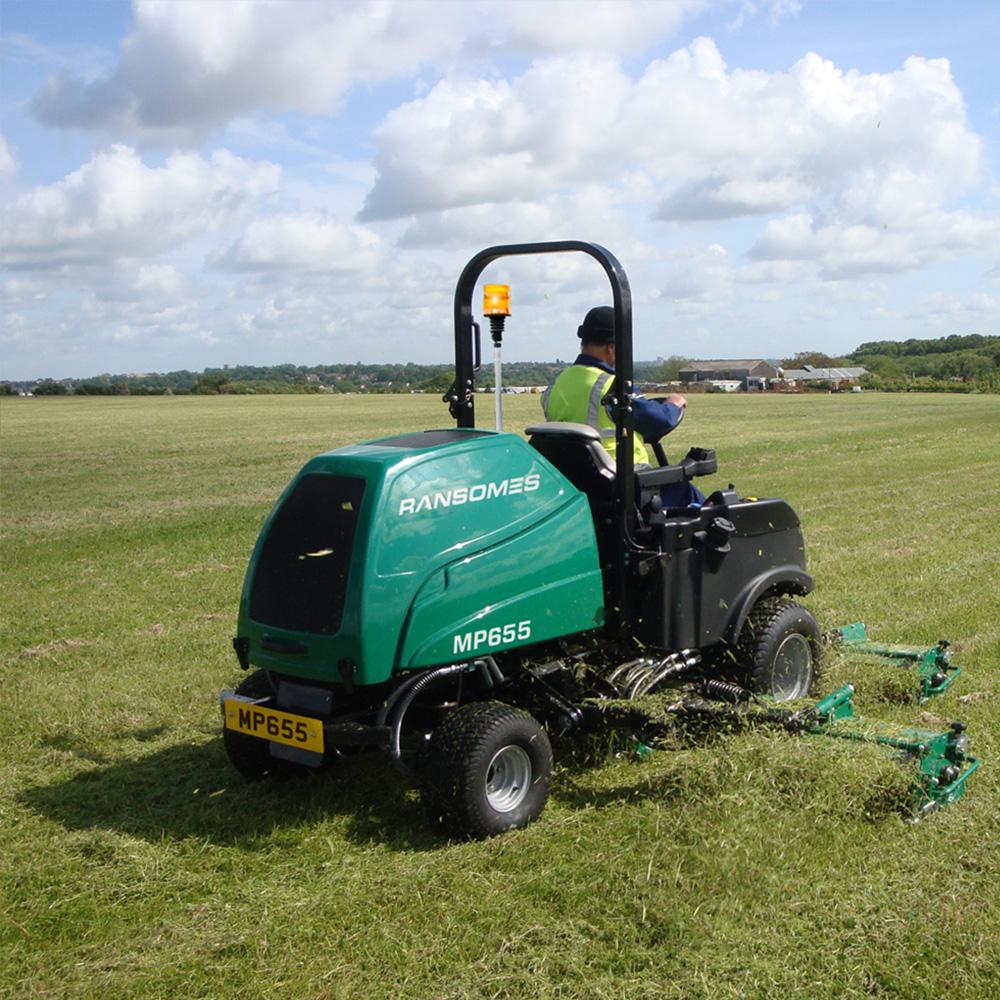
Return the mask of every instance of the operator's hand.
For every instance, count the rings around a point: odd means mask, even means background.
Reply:
[[[683,409],[686,408],[687,402],[686,398],[684,395],[677,393],[672,393],[665,397],[665,402],[671,403]]]

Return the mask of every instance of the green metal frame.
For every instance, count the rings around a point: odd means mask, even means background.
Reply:
[[[895,749],[919,762],[919,783],[916,819],[941,806],[955,802],[964,794],[966,782],[980,766],[980,760],[967,754],[969,740],[963,723],[953,723],[947,731],[932,731],[913,728],[901,728],[894,732],[872,732],[836,725],[844,720],[862,721],[854,713],[852,700],[854,692],[853,685],[845,685],[819,701],[807,714],[811,721],[806,727],[806,731],[826,736],[873,743]]]
[[[856,688],[847,683],[814,703],[798,709],[785,708],[765,698],[758,698],[754,704],[711,703],[699,698],[682,698],[667,710],[682,715],[715,718],[781,727],[791,732],[874,744],[898,751],[904,759],[916,763],[912,822],[938,808],[956,802],[964,793],[968,780],[980,765],[980,760],[967,752],[970,740],[962,723],[952,723],[947,731],[933,731],[880,724],[875,729],[854,712],[853,698]],[[660,720],[646,715],[638,702],[632,708],[612,710],[610,714],[618,725],[630,724],[651,735],[670,732]],[[635,752],[644,757],[654,751],[650,743],[637,740]]]
[[[849,648],[854,651],[875,656],[903,667],[915,666],[920,684],[920,700],[924,701],[945,691],[961,673],[961,668],[951,663],[950,643],[946,640],[940,640],[937,645],[924,649],[875,643],[869,639],[864,622],[857,622],[834,630],[833,637],[835,643]]]

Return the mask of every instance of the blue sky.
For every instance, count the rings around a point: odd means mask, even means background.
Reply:
[[[312,2],[308,0],[137,0],[133,3],[3,0],[0,165],[2,304],[0,377],[17,380],[242,364],[451,360],[451,297],[462,263],[483,246],[501,242],[574,238],[603,243],[621,259],[634,290],[636,357],[784,357],[797,350],[849,351],[865,340],[1000,332],[1000,83],[995,50],[1000,24],[997,3],[831,2],[741,0]],[[504,346],[509,359],[571,358],[581,313],[609,298],[602,274],[586,257],[498,263],[486,278],[511,281],[514,312]]]

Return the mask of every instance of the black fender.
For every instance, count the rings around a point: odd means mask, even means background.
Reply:
[[[746,619],[754,605],[764,596],[768,594],[780,595],[791,594],[804,597],[814,589],[814,581],[810,575],[794,565],[787,565],[772,568],[750,581],[733,606],[731,615],[723,634],[723,640],[732,645],[736,644]]]

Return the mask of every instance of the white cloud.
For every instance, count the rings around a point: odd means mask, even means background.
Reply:
[[[875,45],[865,57],[882,72],[857,73],[810,53],[779,72],[730,67],[712,40],[703,37],[672,53],[658,43],[698,9],[721,6],[718,31],[740,2],[450,2],[141,2],[117,58],[99,50],[79,64],[64,50],[41,53],[33,70],[60,73],[35,97],[34,110],[50,125],[100,130],[131,142],[88,155],[90,137],[57,137],[49,155],[13,118],[5,131],[17,150],[0,149],[0,173],[19,171],[3,197],[3,258],[12,269],[3,288],[9,363],[43,373],[189,367],[221,363],[390,358],[447,360],[454,281],[471,252],[489,244],[567,238],[593,239],[612,249],[629,271],[636,310],[636,356],[684,352],[741,353],[749,336],[778,343],[806,327],[820,336],[853,337],[859,326],[843,317],[862,303],[873,274],[885,285],[863,309],[865,320],[890,304],[900,317],[913,305],[912,289],[944,285],[949,295],[927,305],[931,323],[995,322],[1000,233],[984,164],[991,151],[972,130],[947,60],[914,58],[896,66]],[[515,284],[508,357],[550,357],[573,350],[575,327],[586,308],[607,298],[607,281],[597,264],[581,255],[499,261],[487,276]],[[139,155],[133,147],[197,143],[219,128],[216,143],[242,153]],[[797,12],[797,0],[752,0],[741,16],[780,19]],[[758,53],[772,67],[800,38],[798,29]],[[332,119],[353,89],[363,90],[342,121]],[[958,281],[960,257],[972,260],[977,279]],[[21,38],[17,58],[31,56],[30,39]],[[262,148],[285,168],[256,160]],[[51,184],[53,163],[72,159]]]
[[[798,213],[770,221],[747,255],[754,261],[804,262],[814,264],[822,277],[833,280],[847,279],[875,273],[891,273],[911,269],[955,256],[988,250],[1000,240],[1000,220],[976,217],[964,211],[946,212],[929,208],[926,213],[904,225],[874,225],[868,222],[823,224],[807,213]]]
[[[41,301],[45,298],[46,284],[34,277],[21,275],[9,275],[4,278],[1,297],[5,308],[21,308]]]
[[[225,3],[204,3],[187,0],[135,0],[133,29],[123,42],[121,59],[113,71],[86,84],[64,73],[50,78],[33,100],[35,112],[43,122],[58,127],[101,128],[148,142],[169,144],[195,141],[230,119],[259,110],[300,110],[312,113],[333,111],[353,83],[403,76],[414,71],[430,53],[447,53],[459,40],[449,41],[447,25],[422,15],[419,4],[298,2],[294,5],[236,0]]]
[[[730,29],[737,30],[742,28],[746,22],[762,12],[767,12],[772,25],[776,25],[786,18],[796,15],[801,11],[802,5],[801,0],[767,0],[763,3],[758,0],[743,0],[738,15],[730,22]]]
[[[482,246],[515,240],[520,242],[539,241],[549,237],[560,220],[557,214],[549,205],[536,202],[483,203],[469,207],[422,214],[413,220],[397,242],[401,248],[448,246],[465,249],[471,246]]]
[[[481,81],[464,85],[445,80],[426,96],[393,110],[375,132],[379,176],[365,210],[373,218],[472,203],[512,190],[521,196],[584,176],[612,180],[627,164],[641,167],[666,190],[665,203],[682,202],[686,191],[713,196],[715,218],[729,205],[731,215],[783,207],[809,197],[837,197],[853,192],[854,182],[877,193],[893,189],[902,175],[931,197],[974,182],[980,172],[981,142],[966,126],[962,101],[946,60],[908,59],[901,70],[888,74],[845,73],[816,55],[807,55],[787,72],[729,71],[713,41],[702,38],[665,59],[653,61],[636,81],[626,77],[615,59],[587,56],[537,62],[513,83]]]
[[[0,180],[5,180],[16,174],[18,169],[18,164],[4,136],[0,133]]]
[[[169,264],[149,265],[140,267],[134,281],[133,286],[137,293],[142,294],[153,292],[172,296],[177,294],[184,288],[185,280],[177,268]]]
[[[640,0],[631,3],[611,2],[590,2],[582,5],[578,0],[549,0],[543,3],[483,3],[466,5],[481,10],[481,17],[492,17],[491,30],[494,47],[520,48],[530,53],[543,53],[547,51],[587,51],[627,54],[640,54],[656,41],[674,34],[688,18],[712,6],[711,0],[673,0],[669,4],[659,0]]]
[[[614,147],[616,118],[629,90],[629,81],[613,59],[595,56],[549,59],[535,65],[514,83],[482,81],[471,83],[442,81],[425,97],[394,109],[375,131],[377,180],[365,203],[361,219],[374,220],[490,202],[538,199],[558,184],[609,177],[609,161],[620,168],[628,159],[627,150]]]
[[[198,0],[133,0],[133,28],[123,42],[120,61],[113,69],[86,81],[64,71],[49,78],[32,103],[37,116],[51,127],[98,128],[148,143],[171,144],[196,142],[229,120],[261,111],[334,112],[351,87],[405,77],[428,65],[477,60],[505,51],[534,53],[584,49],[636,54],[677,29],[686,17],[710,5],[708,0],[642,1],[625,5],[609,0],[593,0],[585,5],[567,0],[536,4],[483,0],[463,4],[449,0],[299,0],[294,5],[256,0],[205,3]]]
[[[668,276],[660,291],[663,297],[676,303],[686,299],[711,304],[732,296],[734,285],[733,267],[726,249],[719,244],[711,244],[703,248],[675,252],[669,255],[667,263]]]
[[[120,257],[147,257],[177,245],[233,217],[248,202],[276,189],[280,175],[279,167],[266,163],[252,163],[219,149],[208,159],[192,154],[173,154],[159,167],[146,166],[133,149],[119,145],[93,155],[87,163],[55,184],[35,188],[6,206],[2,260],[8,267],[51,268],[70,264],[109,263]]]
[[[320,273],[365,270],[374,266],[377,261],[379,241],[375,233],[361,226],[344,224],[318,213],[280,213],[254,220],[239,239],[214,261],[218,266],[235,271],[259,271],[292,270],[298,273]]]
[[[936,323],[944,322],[967,325],[971,328],[964,332],[989,332],[989,325],[1000,322],[1000,297],[981,292],[973,293],[965,297],[937,292],[925,298],[917,307],[907,314],[909,319],[925,320],[929,319]]]
[[[690,181],[677,187],[672,193],[662,200],[656,214],[656,218],[672,221],[692,221],[723,220],[741,216],[770,214],[808,200],[816,192],[814,188],[801,179],[786,175],[778,177],[763,177],[744,179],[727,179],[712,177]]]
[[[469,248],[508,242],[542,242],[555,239],[596,239],[635,261],[646,258],[653,250],[638,239],[632,221],[622,210],[622,193],[614,187],[595,184],[581,184],[567,191],[546,193],[539,201],[490,202],[435,212],[422,213],[413,218],[398,240],[398,247],[407,248],[450,247],[468,252]]]
[[[63,72],[71,70],[87,79],[91,79],[106,71],[115,59],[107,49],[92,45],[75,43],[61,44],[51,44],[43,43],[23,32],[4,32],[2,42],[4,62],[13,70],[23,67],[50,72]]]
[[[702,38],[629,78],[614,58],[590,55],[540,60],[513,81],[440,82],[424,96],[392,110],[375,131],[377,177],[360,216],[367,220],[420,216],[406,237],[411,241],[444,225],[439,213],[502,202],[545,204],[557,193],[584,184],[617,186],[659,206],[646,212],[663,221],[713,221],[799,210],[768,226],[751,256],[758,260],[814,260],[828,278],[908,268],[927,260],[982,247],[995,231],[995,223],[947,209],[982,178],[982,140],[967,126],[963,102],[946,60],[911,57],[894,73],[843,71],[815,54],[804,56],[787,73],[729,69],[712,40]],[[808,218],[819,239],[789,230]]]

